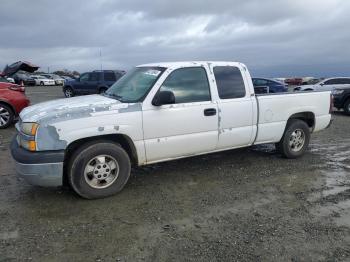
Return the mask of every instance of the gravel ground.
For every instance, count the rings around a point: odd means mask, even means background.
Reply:
[[[280,157],[271,145],[229,151],[137,168],[132,171],[133,176],[120,194],[106,199],[90,201],[81,199],[68,188],[48,189],[30,186],[15,176],[14,166],[8,148],[9,143],[15,132],[13,127],[0,132],[1,143],[0,148],[0,261],[350,261],[350,132],[350,117],[336,112],[333,124],[329,129],[313,135],[309,150],[303,158],[295,160],[287,160]],[[26,90],[33,103],[63,97],[60,87],[30,87]]]

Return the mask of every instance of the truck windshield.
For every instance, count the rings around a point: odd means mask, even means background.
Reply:
[[[113,97],[122,102],[130,103],[135,102],[139,102],[143,100],[155,83],[165,70],[165,68],[161,67],[137,67],[125,74],[125,75],[115,83],[106,91],[104,95],[109,97]]]

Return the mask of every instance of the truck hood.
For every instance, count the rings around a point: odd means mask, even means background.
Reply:
[[[121,103],[120,101],[100,95],[87,95],[89,96],[84,96],[69,98],[55,100],[37,104],[26,108],[20,114],[21,122],[35,122],[41,124],[49,124],[63,121],[92,116],[98,114],[102,114],[111,112],[116,113],[135,111],[140,111],[141,107],[140,104],[135,104]]]

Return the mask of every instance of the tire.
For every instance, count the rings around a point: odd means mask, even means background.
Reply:
[[[13,110],[8,105],[0,103],[0,129],[4,129],[8,127],[9,125],[13,123],[15,115]]]
[[[345,113],[345,114],[350,115],[350,99],[348,99],[344,104],[343,108]]]
[[[102,94],[106,92],[108,88],[103,87],[99,89],[99,94]]]
[[[71,186],[77,194],[86,199],[95,199],[107,197],[115,194],[121,191],[127,182],[130,176],[131,168],[130,158],[124,149],[118,144],[107,141],[99,141],[97,142],[91,142],[84,145],[74,152],[70,160],[68,168],[68,180]]]
[[[64,94],[66,98],[74,97],[75,94],[74,93],[73,89],[70,87],[65,87],[64,90]]]
[[[300,157],[304,154],[309,144],[310,138],[310,130],[306,122],[297,119],[293,119],[288,121],[286,129],[280,142],[276,144],[276,149],[281,153],[283,157],[292,159]]]
[[[44,83],[42,82],[40,82],[40,86],[44,86]]]

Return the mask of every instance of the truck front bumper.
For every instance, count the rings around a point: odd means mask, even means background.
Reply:
[[[31,152],[24,149],[19,146],[17,142],[16,138],[14,138],[11,144],[11,152],[12,156],[15,161],[15,168],[18,176],[22,178],[32,185],[47,187],[55,187],[63,185],[63,170],[64,154],[64,150],[56,151],[45,151]]]

